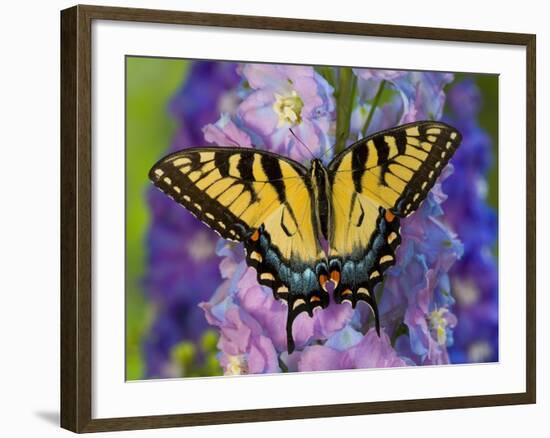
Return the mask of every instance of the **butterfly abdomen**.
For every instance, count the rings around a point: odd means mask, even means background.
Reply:
[[[312,187],[313,195],[316,224],[318,229],[318,237],[323,236],[327,241],[329,238],[329,230],[331,229],[332,213],[332,208],[330,203],[331,195],[331,186],[329,177],[326,169],[320,160],[316,159],[311,162],[310,176]]]

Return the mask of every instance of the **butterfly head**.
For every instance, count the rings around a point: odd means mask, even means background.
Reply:
[[[323,194],[328,186],[328,175],[327,170],[320,159],[313,159],[311,162],[310,173],[311,179],[313,183]]]
[[[316,158],[311,161],[310,174],[315,177],[318,175],[323,175],[326,171],[326,170],[321,160],[317,158]]]

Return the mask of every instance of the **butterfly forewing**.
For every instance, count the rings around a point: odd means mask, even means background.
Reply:
[[[341,183],[354,188],[358,194],[362,194],[398,216],[404,217],[416,210],[431,188],[460,143],[461,137],[457,130],[441,122],[423,121],[416,122],[378,133],[359,141],[338,155],[329,165],[329,171],[340,176]]]
[[[314,307],[328,305],[328,294],[321,287],[318,280],[319,271],[326,272],[322,266],[326,257],[322,251],[317,238],[314,214],[314,205],[307,170],[298,163],[277,155],[248,148],[219,148],[193,148],[178,152],[161,160],[150,170],[150,177],[154,184],[186,208],[225,238],[244,242],[247,253],[247,263],[257,269],[258,282],[271,288],[276,298],[282,298],[288,303],[289,311],[287,330],[289,341],[289,350],[292,350],[292,322],[299,313],[306,311],[311,314]]]
[[[334,297],[338,302],[350,301],[354,306],[360,299],[370,304],[377,316],[375,289],[386,269],[395,263],[395,251],[401,240],[399,233],[399,218],[413,213],[425,198],[460,143],[461,137],[457,130],[443,123],[427,121],[412,123],[378,133],[359,141],[341,153],[329,164],[328,169],[332,184],[333,226],[330,242],[329,266],[331,278],[338,279]]]
[[[171,155],[158,162],[151,170],[149,175],[154,184],[181,204],[225,238],[241,241],[279,207],[279,192],[287,180],[298,179],[306,170],[266,154],[260,154],[251,149],[225,148],[192,148]],[[273,173],[272,168],[276,168],[280,171]]]

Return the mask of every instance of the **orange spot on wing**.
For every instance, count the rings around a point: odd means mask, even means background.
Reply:
[[[385,217],[386,221],[391,222],[394,220],[395,216],[395,215],[388,210],[386,210],[385,213]]]
[[[340,272],[336,271],[332,271],[330,274],[330,277],[334,284],[337,286],[340,280]]]
[[[250,239],[255,242],[256,241],[259,239],[260,235],[259,230],[255,230],[253,234],[251,235]]]
[[[322,274],[322,275],[319,276],[319,281],[321,286],[325,291],[326,289],[325,285],[328,280],[328,279],[327,275]]]

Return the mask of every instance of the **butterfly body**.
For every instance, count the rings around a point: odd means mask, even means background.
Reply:
[[[320,159],[315,159],[311,161],[310,176],[310,184],[312,188],[312,194],[315,204],[316,223],[318,228],[318,236],[323,236],[326,241],[329,237],[328,233],[331,228],[332,222],[332,207],[330,194],[331,192],[331,183],[328,171]]]
[[[460,135],[454,128],[439,122],[426,121],[413,123],[378,133],[357,142],[339,154],[326,166],[318,159],[311,160],[309,169],[297,162],[276,154],[251,148],[223,147],[190,148],[165,157],[152,168],[149,175],[154,184],[225,238],[244,243],[247,264],[256,269],[259,283],[272,289],[275,298],[284,300],[288,304],[287,335],[289,353],[294,349],[292,330],[293,321],[302,311],[312,316],[315,307],[327,308],[332,298],[336,303],[349,302],[353,307],[362,300],[372,308],[376,330],[381,330],[374,289],[382,281],[384,271],[395,262],[395,252],[401,240],[399,232],[400,220],[415,211],[428,193],[460,142]]]

